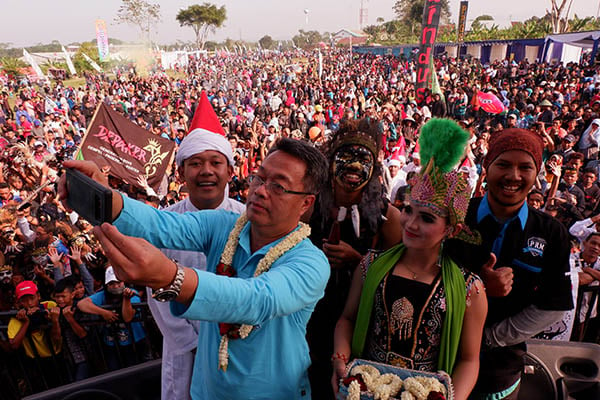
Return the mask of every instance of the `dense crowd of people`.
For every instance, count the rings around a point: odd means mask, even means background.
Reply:
[[[242,214],[246,204],[253,230],[238,232],[240,247],[257,239],[261,217],[255,196],[263,187],[271,195],[299,195],[279,210],[282,220],[294,212],[311,227],[310,241],[325,254],[314,259],[314,270],[292,282],[304,298],[301,308],[280,305],[294,320],[283,320],[282,333],[296,323],[304,326],[311,360],[305,359],[293,331],[281,352],[291,351],[290,372],[308,370],[307,381],[296,382],[300,394],[327,399],[337,388],[337,380],[355,352],[351,326],[361,315],[361,287],[368,287],[367,269],[402,241],[407,253],[390,273],[425,285],[408,287],[412,297],[393,300],[425,305],[416,293],[437,283],[440,265],[452,256],[463,272],[468,297],[464,339],[483,343],[480,377],[493,381],[498,374],[485,359],[503,356],[507,366],[518,370],[519,345],[526,337],[505,338],[506,331],[522,322],[521,313],[533,312],[546,317],[522,329],[531,338],[599,342],[599,326],[590,292],[578,299],[579,288],[600,285],[600,164],[598,157],[600,134],[600,67],[571,63],[567,65],[505,60],[482,65],[477,59],[459,60],[443,56],[434,61],[442,92],[428,93],[420,103],[415,96],[415,63],[410,59],[326,50],[320,69],[315,54],[298,51],[190,58],[188,65],[169,75],[156,65],[146,74],[138,74],[133,64],[105,74],[85,74],[85,85],[70,88],[61,82],[40,86],[23,79],[9,79],[2,89],[0,105],[0,248],[0,310],[8,322],[0,337],[1,361],[21,352],[26,368],[38,371],[48,384],[84,379],[98,372],[90,356],[92,330],[100,335],[106,368],[110,370],[151,358],[146,330],[132,304],[148,302],[163,337],[163,398],[188,398],[215,398],[256,386],[256,381],[242,384],[244,372],[251,376],[264,372],[228,369],[227,384],[218,390],[213,381],[222,375],[203,352],[228,337],[231,363],[243,361],[233,324],[262,326],[255,335],[264,334],[270,318],[246,308],[218,311],[218,303],[210,303],[212,312],[168,309],[152,299],[152,291],[172,281],[155,282],[118,278],[111,264],[115,253],[103,246],[112,233],[100,233],[60,202],[58,184],[66,160],[73,159],[99,104],[105,103],[141,127],[177,144],[177,153],[163,190],[154,191],[144,179],[128,183],[101,165],[96,177],[133,200],[178,213],[219,208]],[[376,291],[374,314],[380,327],[375,333],[363,326],[365,353],[380,362],[417,369],[437,370],[440,350],[434,346],[407,357],[377,347],[397,330],[400,350],[412,347],[411,336],[427,337],[416,317],[396,314],[383,321],[387,296]],[[440,241],[424,244],[406,237],[406,227],[418,214],[425,225],[457,208],[448,203],[436,204],[441,213],[427,214],[428,196],[415,206],[417,188],[440,176],[464,181],[464,212],[440,228]],[[419,141],[422,129],[439,118],[450,119],[467,135],[455,178],[431,171],[431,156],[422,163],[424,144]],[[227,275],[227,271],[212,270],[222,255],[208,252],[215,244],[198,237],[197,249],[185,248],[182,237],[137,231],[119,215],[117,227],[167,249],[163,252],[183,265]],[[468,380],[480,348],[462,349],[456,360],[457,396],[465,399],[471,391],[489,393],[519,386],[514,374],[501,374],[507,381],[496,385]],[[283,179],[274,172],[279,164],[301,169],[286,157],[307,154],[304,164],[321,161],[309,151],[292,147],[298,140],[324,156],[322,176]],[[192,122],[205,97],[221,126],[221,139],[198,139]],[[161,229],[183,229],[177,220],[165,219],[124,199],[119,206],[138,218],[160,221]],[[477,92],[493,93],[505,106],[504,113],[488,114],[478,100]],[[236,218],[210,218],[193,224],[232,228]],[[528,290],[533,287],[543,294],[556,293],[558,301],[535,302]],[[424,274],[413,271],[426,255],[420,245],[435,252]],[[198,339],[198,331],[210,331],[207,321],[220,321],[221,333]],[[544,253],[544,259],[566,260],[552,272],[537,264]],[[481,233],[479,249],[465,237],[466,226]],[[66,381],[55,377],[57,361],[69,367]],[[521,193],[527,204],[501,200]],[[426,317],[440,322],[444,317],[429,308]],[[299,223],[291,217],[292,224],[277,226],[287,233]],[[217,345],[220,366],[227,370],[227,362]],[[250,279],[255,272],[239,269],[238,276]],[[206,293],[206,303],[212,291],[205,284],[197,283]],[[514,165],[513,177],[498,178]],[[93,315],[106,323],[93,327]],[[446,300],[436,293],[436,301],[445,306]],[[516,255],[519,251],[531,257],[525,261]],[[511,152],[527,154],[530,158],[520,159]],[[228,230],[217,244],[225,246]],[[0,361],[3,372],[13,364]],[[316,289],[312,292],[307,282],[313,278]],[[247,261],[258,248],[254,241]],[[238,257],[229,261],[230,266],[243,261]],[[401,294],[405,283],[394,282]],[[188,319],[172,318],[172,312]],[[316,267],[327,265],[326,273]]]

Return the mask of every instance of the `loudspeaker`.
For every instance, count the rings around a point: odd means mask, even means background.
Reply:
[[[161,359],[158,359],[104,374],[28,396],[23,400],[161,400]]]
[[[527,344],[527,354],[525,358],[525,368],[519,398],[530,400],[536,399],[561,400],[575,399],[580,400],[600,400],[600,345],[592,343],[568,342],[541,340],[529,340]]]

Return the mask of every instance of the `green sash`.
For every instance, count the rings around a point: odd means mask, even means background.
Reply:
[[[445,255],[442,259],[442,280],[446,297],[446,313],[443,326],[438,364],[438,369],[451,374],[453,370],[460,340],[463,319],[466,306],[466,290],[464,277],[457,264]],[[352,356],[358,358],[362,356],[370,321],[375,292],[379,284],[388,272],[393,268],[404,253],[405,247],[402,243],[384,252],[370,265],[364,282],[352,340]]]

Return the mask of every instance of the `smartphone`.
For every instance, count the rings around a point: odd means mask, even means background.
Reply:
[[[112,191],[77,170],[71,169],[66,169],[66,182],[68,194],[67,201],[67,205],[91,224],[96,226],[100,225],[104,222],[112,222]]]

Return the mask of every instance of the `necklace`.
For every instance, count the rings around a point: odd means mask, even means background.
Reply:
[[[412,269],[406,264],[405,265],[404,263],[400,265],[402,266],[408,271],[412,274],[412,278],[413,280],[417,280],[420,273],[424,272],[422,273],[426,272],[424,271],[419,272],[419,274],[416,272]],[[439,268],[441,264],[439,261],[434,264],[438,266]]]
[[[417,273],[416,273],[410,268],[406,265],[404,264],[405,269],[406,269],[411,273],[413,274],[412,279],[415,280],[416,280],[418,276]]]
[[[255,277],[267,272],[275,261],[311,234],[310,226],[300,221],[300,227],[296,230],[290,233],[279,243],[271,248],[259,262],[253,275]],[[216,269],[216,274],[232,277],[236,276],[236,271],[232,266],[235,253],[238,246],[240,233],[248,220],[246,213],[243,213],[238,219],[228,238],[219,263]],[[219,327],[221,338],[219,349],[219,368],[226,372],[228,364],[228,343],[229,339],[245,339],[253,331],[253,326],[227,323],[219,323]]]

